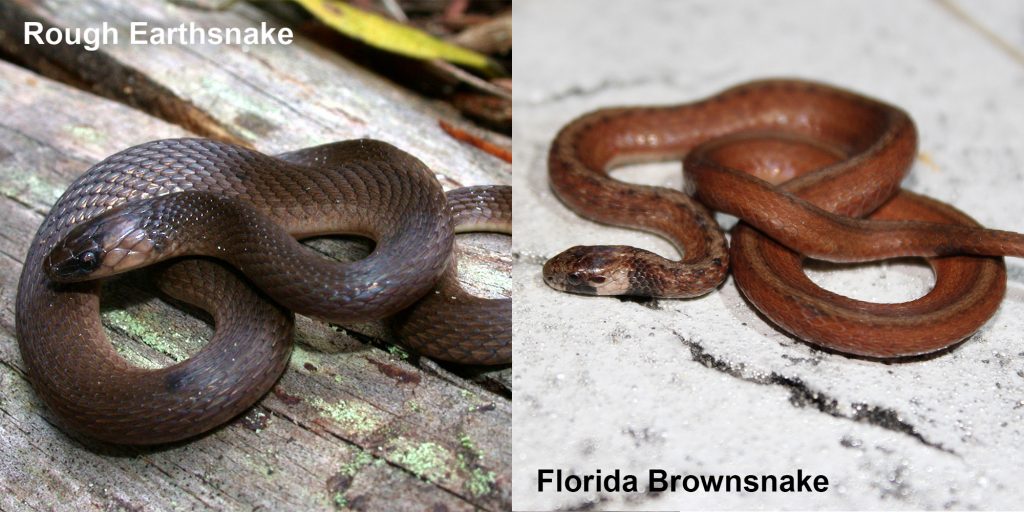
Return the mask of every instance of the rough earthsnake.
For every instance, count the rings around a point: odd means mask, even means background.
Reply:
[[[327,144],[272,157],[242,147],[203,139],[175,139],[150,142],[119,152],[92,167],[69,187],[41,226],[27,256],[18,291],[16,321],[21,352],[34,388],[67,427],[98,439],[117,443],[150,444],[179,440],[209,430],[244,411],[269,390],[285,368],[291,348],[292,312],[337,322],[380,319],[409,308],[429,309],[454,324],[466,319],[486,328],[411,333],[406,339],[423,352],[446,359],[483,364],[508,363],[511,358],[510,299],[479,299],[464,293],[454,281],[453,220],[457,230],[511,230],[511,190],[507,187],[462,188],[447,199],[437,179],[420,160],[386,143],[366,139]],[[216,329],[212,340],[191,358],[162,369],[138,369],[119,356],[105,336],[99,313],[99,287],[96,281],[77,282],[181,255],[207,255],[226,261],[257,285],[255,289],[227,266],[194,258],[159,267],[159,285],[173,296],[211,312]],[[369,257],[353,262],[330,262],[299,244],[295,239],[331,233],[359,234],[377,243]],[[399,329],[418,318],[404,313],[397,322]],[[461,301],[470,303],[470,310],[458,309]]]

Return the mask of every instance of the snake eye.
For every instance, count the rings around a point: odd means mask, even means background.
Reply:
[[[98,266],[100,258],[99,257],[98,251],[91,250],[84,253],[80,256],[79,261],[83,269],[91,270],[96,268]]]
[[[76,275],[84,275],[91,272],[97,268],[102,264],[102,254],[96,249],[91,249],[80,254],[74,261],[75,271]]]
[[[581,272],[578,271],[568,274],[567,279],[570,285],[580,285],[583,281],[583,276]]]

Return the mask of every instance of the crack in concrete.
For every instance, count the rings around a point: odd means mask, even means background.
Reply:
[[[629,78],[617,78],[607,77],[594,84],[580,84],[572,85],[561,90],[557,90],[533,100],[521,102],[523,106],[542,106],[568,99],[591,97],[610,90],[641,87],[651,85],[661,86],[672,89],[679,89],[684,88],[680,75],[666,70],[656,74],[650,74]],[[701,79],[702,83],[714,82],[733,75],[736,71],[734,65],[703,75]]]
[[[531,106],[539,106],[573,98],[584,98],[596,95],[609,90],[638,87],[653,84],[669,87],[677,86],[674,74],[667,72],[661,74],[642,76],[631,78],[606,78],[597,83],[586,85],[577,84],[560,91],[556,91],[535,100],[525,103]]]
[[[734,364],[724,361],[707,352],[700,343],[688,340],[674,330],[674,335],[689,348],[692,360],[706,367],[726,374],[744,381],[760,385],[785,387],[790,392],[789,403],[798,408],[811,408],[833,417],[861,423],[865,423],[908,436],[928,447],[959,457],[959,454],[937,442],[928,440],[911,424],[901,419],[898,412],[892,409],[860,402],[851,403],[852,414],[846,413],[840,408],[839,400],[823,392],[815,390],[798,378],[789,377],[775,372],[761,375],[750,375],[745,372],[745,366],[742,362]]]

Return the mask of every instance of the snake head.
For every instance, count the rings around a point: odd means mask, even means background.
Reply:
[[[576,246],[566,250],[547,261],[543,268],[544,282],[556,290],[589,295],[624,295],[630,293],[630,275],[628,259],[634,249],[624,246]]]
[[[158,248],[157,240],[144,225],[144,220],[132,208],[116,208],[77,225],[65,235],[47,257],[44,267],[51,278],[59,282],[73,282],[102,278],[146,265],[153,259],[154,248]]]

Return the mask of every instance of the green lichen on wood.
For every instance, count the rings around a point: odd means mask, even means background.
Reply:
[[[405,405],[412,412],[418,413],[422,411],[422,407],[418,401],[414,400],[408,400]]]
[[[477,394],[469,390],[461,388],[458,391],[461,398],[468,402],[467,411],[472,413],[487,402],[481,400]]]
[[[106,140],[106,135],[90,126],[80,125],[73,125],[68,130],[72,138],[82,143],[96,144]]]
[[[53,184],[42,180],[38,175],[18,169],[13,169],[5,165],[0,168],[0,182],[0,195],[24,202],[36,202],[47,205],[55,203],[63,193],[65,186]]]
[[[307,373],[311,372],[304,366],[308,363],[316,367],[322,366],[319,356],[318,358],[316,354],[305,349],[300,345],[296,344],[293,348],[290,360],[290,365],[300,371]]]
[[[332,500],[336,508],[341,509],[348,508],[348,501],[344,494],[340,492],[336,492],[333,496]]]
[[[340,469],[340,473],[346,476],[353,477],[357,474],[359,470],[368,465],[374,461],[374,457],[366,451],[360,450],[352,460],[345,464]]]
[[[469,475],[465,483],[465,489],[475,497],[479,497],[487,494],[491,492],[496,481],[496,474],[492,471],[486,471],[479,467],[475,467],[470,470]]]
[[[401,346],[392,344],[388,346],[388,352],[392,355],[402,360],[408,360],[410,355],[408,351]]]
[[[475,445],[472,440],[468,434],[462,433],[459,437],[459,443],[461,446],[475,455],[479,455],[476,451]]]
[[[486,470],[476,465],[484,459],[476,448],[476,444],[468,434],[463,433],[458,436],[458,443],[466,453],[458,453],[458,464],[460,471],[467,475],[463,487],[474,496],[478,497],[490,493],[496,480],[496,474],[492,471]]]
[[[383,421],[379,416],[379,412],[371,406],[365,403],[343,400],[331,403],[317,397],[311,400],[311,404],[329,418],[347,430],[357,433],[367,434],[376,430],[382,425]]]
[[[451,454],[448,450],[436,443],[432,442],[414,443],[403,437],[399,437],[395,440],[398,446],[392,455],[391,460],[407,469],[419,478],[429,482],[434,483],[443,478],[450,473],[447,467],[448,462],[451,458]]]
[[[140,315],[138,319],[126,310],[110,310],[102,313],[102,319],[111,326],[140,341],[144,344],[168,356],[177,363],[190,357],[188,352],[182,348],[182,342],[189,341],[187,337],[178,332],[159,333],[149,328],[150,320],[147,315]]]

